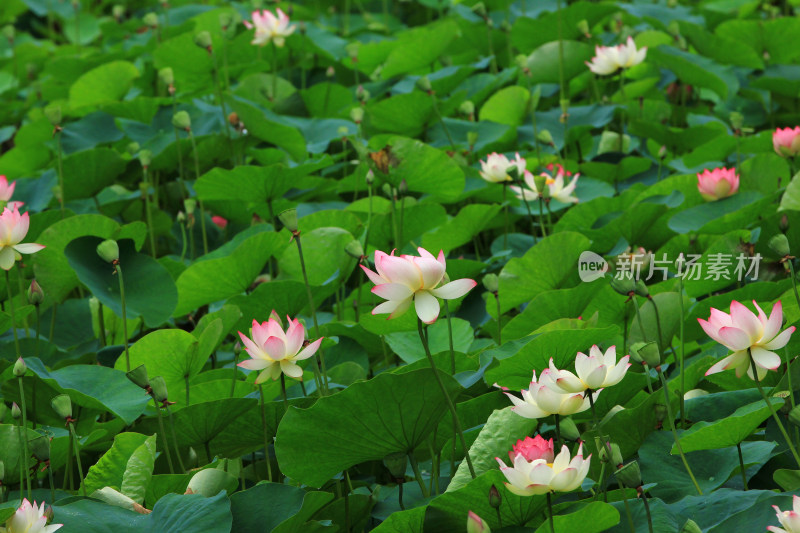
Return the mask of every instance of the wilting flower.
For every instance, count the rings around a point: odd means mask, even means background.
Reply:
[[[509,453],[510,460],[513,462],[516,455],[521,454],[528,462],[538,459],[544,459],[547,463],[552,463],[554,459],[554,445],[552,437],[549,441],[537,434],[535,438],[527,437],[523,440],[518,440]]]
[[[746,371],[750,379],[754,379],[748,351],[755,363],[759,380],[763,379],[768,370],[775,370],[781,365],[781,358],[772,351],[785,347],[795,329],[794,325],[780,333],[783,317],[781,301],[776,302],[768,318],[755,301],[753,302],[758,312],[758,317],[739,301],[732,301],[729,315],[712,307],[709,320],[697,319],[703,330],[714,340],[734,352],[718,362],[707,371],[706,376],[732,368],[736,369],[736,375],[740,378]]]
[[[46,525],[48,519],[45,513],[45,502],[37,506],[35,500],[32,505],[27,499],[23,499],[21,505],[6,523],[4,527],[0,527],[0,533],[51,533],[61,528],[64,524],[56,524]]]
[[[43,245],[32,243],[20,244],[27,234],[29,227],[29,217],[28,213],[20,214],[16,206],[12,209],[6,207],[0,215],[0,269],[9,270],[13,267],[15,260],[21,259],[20,253],[31,254],[39,251],[45,247]]]
[[[800,153],[800,126],[793,128],[776,129],[773,133],[773,145],[777,154],[783,157],[793,157]]]
[[[14,181],[9,184],[7,179],[5,175],[0,175],[0,201],[8,202],[11,198],[15,189],[16,181]]]
[[[505,485],[513,493],[520,496],[529,496],[545,494],[553,491],[568,492],[580,487],[589,470],[591,455],[584,460],[582,454],[582,443],[575,457],[570,460],[570,453],[567,446],[563,446],[561,451],[550,464],[544,459],[536,459],[529,462],[521,453],[515,456],[512,467],[508,467],[500,458],[496,458],[504,475],[508,481]]]
[[[612,74],[618,70],[628,68],[639,64],[645,59],[647,47],[637,49],[632,37],[628,37],[626,44],[622,44],[612,47],[596,46],[595,55],[590,62],[585,62],[592,72],[599,75],[607,75]]]
[[[512,411],[526,418],[542,418],[554,414],[565,416],[584,411],[590,408],[589,398],[580,393],[566,395],[563,391],[545,386],[542,381],[538,382],[534,370],[529,389],[521,391],[522,399],[518,398],[509,392],[503,391],[511,400],[514,405]],[[592,400],[596,400],[599,391],[593,393]]]
[[[489,525],[479,516],[475,513],[469,509],[468,514],[467,529],[467,533],[491,533]]]
[[[421,256],[402,255],[400,256],[388,255],[380,251],[375,252],[374,260],[377,273],[364,266],[360,265],[369,278],[376,286],[371,289],[373,293],[387,300],[374,308],[372,314],[390,313],[389,319],[399,316],[408,310],[413,301],[418,318],[427,324],[434,323],[439,314],[440,306],[437,298],[454,299],[462,296],[478,284],[474,280],[465,278],[452,281],[439,286],[445,277],[446,264],[443,251],[439,251],[438,259],[421,247],[417,249]]]
[[[552,164],[548,166],[549,174],[544,172],[540,174],[545,178],[545,184],[548,188],[549,197],[554,198],[560,202],[565,203],[576,203],[580,200],[572,194],[576,187],[580,174],[575,174],[569,184],[565,186],[565,176],[571,176],[571,172],[565,172],[564,168],[560,165],[556,165],[557,169],[553,177],[554,168]],[[520,200],[532,201],[539,198],[540,194],[536,185],[536,179],[531,172],[525,170],[524,175],[524,179],[527,189],[516,186],[510,186],[510,188]]]
[[[736,173],[735,169],[728,169],[724,168],[717,168],[709,172],[707,169],[697,174],[698,180],[698,189],[702,197],[707,201],[714,201],[731,196],[737,192],[739,187],[739,177]]]
[[[550,359],[549,370],[542,373],[541,383],[566,393],[578,393],[587,390],[597,390],[617,384],[622,380],[630,366],[629,360],[630,356],[626,355],[617,362],[615,346],[609,347],[604,354],[597,345],[591,347],[589,356],[579,351],[574,362],[577,376],[570,371],[557,369],[552,358]]]
[[[285,43],[285,38],[292,34],[297,27],[294,25],[289,25],[290,19],[280,8],[276,8],[277,16],[267,10],[252,12],[252,23],[249,21],[243,21],[244,25],[249,29],[255,28],[255,33],[254,38],[251,44],[264,46],[271,41],[278,47],[283,47]]]
[[[800,533],[800,497],[797,495],[793,495],[793,510],[789,511],[782,511],[775,505],[771,506],[776,510],[778,520],[783,527],[769,526],[767,529],[773,533]]]
[[[519,153],[515,153],[515,159],[509,160],[505,155],[494,152],[488,155],[485,161],[480,160],[481,168],[480,175],[485,180],[492,183],[499,183],[507,181],[513,181],[513,178],[508,173],[511,168],[516,167],[518,174],[526,172],[526,160],[520,157]]]
[[[251,359],[242,362],[237,365],[250,370],[263,370],[256,379],[255,384],[262,383],[271,377],[274,381],[283,373],[290,377],[302,380],[303,371],[295,362],[312,357],[319,348],[322,338],[318,339],[304,347],[305,333],[304,327],[297,319],[291,320],[288,316],[289,324],[285,333],[278,320],[271,316],[269,320],[261,324],[254,320],[252,326],[252,340],[241,332],[238,333]]]

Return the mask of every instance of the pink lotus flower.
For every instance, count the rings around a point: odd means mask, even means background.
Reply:
[[[773,145],[777,154],[783,157],[793,157],[800,153],[800,126],[793,128],[776,129],[773,133]]]
[[[615,345],[608,348],[604,354],[597,345],[591,347],[589,356],[581,352],[576,353],[575,366],[577,376],[570,371],[557,369],[552,358],[550,359],[549,368],[542,373],[541,383],[549,387],[564,393],[578,393],[587,390],[597,390],[617,384],[623,379],[630,365],[629,360],[630,356],[626,355],[617,362]]]
[[[626,43],[612,47],[596,46],[595,55],[590,62],[584,62],[593,73],[600,75],[607,75],[612,74],[618,70],[628,68],[636,65],[642,62],[646,58],[647,46],[637,50],[637,48],[632,37],[628,37]]]
[[[770,526],[766,529],[773,533],[800,533],[800,497],[797,495],[793,495],[793,510],[789,511],[782,511],[775,505],[772,506],[776,513],[779,521],[783,527]]]
[[[582,443],[575,457],[570,460],[570,453],[567,446],[563,446],[560,452],[550,464],[543,458],[528,461],[523,454],[518,454],[513,458],[513,467],[508,467],[500,458],[496,458],[501,470],[508,481],[505,484],[509,491],[520,496],[529,496],[546,494],[553,491],[568,492],[580,487],[589,470],[591,455],[584,460],[582,454]]]
[[[14,181],[9,184],[7,179],[5,175],[0,175],[0,201],[8,202],[11,198],[13,194],[15,187],[16,181]]]
[[[21,254],[31,254],[39,251],[45,247],[39,244],[31,243],[20,244],[27,234],[29,227],[29,216],[27,212],[21,215],[15,205],[14,209],[5,208],[0,216],[0,269],[9,270],[13,267],[15,261],[21,259]]]
[[[221,229],[225,229],[228,224],[228,220],[220,216],[214,215],[216,216],[212,216],[212,222],[216,225]]]
[[[390,313],[389,319],[399,316],[406,312],[413,302],[418,318],[427,324],[433,323],[438,317],[440,306],[437,298],[454,299],[461,297],[477,285],[476,281],[467,278],[455,280],[440,286],[446,275],[446,264],[443,251],[439,251],[438,259],[421,247],[417,249],[421,256],[403,255],[399,256],[389,255],[376,250],[374,260],[377,273],[364,266],[360,265],[369,278],[376,286],[371,289],[373,293],[387,300],[376,307],[371,314]]]
[[[527,437],[523,440],[518,440],[509,453],[510,460],[513,462],[516,455],[521,454],[528,462],[538,459],[544,459],[547,463],[552,463],[554,459],[554,445],[552,437],[549,441],[537,434],[535,438]]]
[[[782,306],[780,300],[775,304],[769,318],[754,300],[753,302],[758,312],[758,317],[745,306],[737,301],[732,301],[729,315],[712,307],[709,320],[697,319],[703,330],[714,340],[734,352],[709,368],[705,375],[713,374],[732,368],[736,370],[737,377],[741,377],[746,372],[750,378],[754,380],[749,353],[755,362],[759,381],[763,379],[768,370],[775,370],[781,365],[781,358],[772,351],[785,347],[795,329],[794,325],[779,334],[783,319]]]
[[[554,414],[565,416],[585,411],[591,406],[588,396],[584,397],[583,393],[566,394],[559,389],[555,389],[544,385],[542,381],[537,382],[535,370],[528,390],[521,390],[522,399],[518,398],[509,392],[503,390],[515,406],[511,408],[515,413],[526,418],[539,419]],[[592,399],[596,401],[599,391],[593,393]],[[548,370],[543,371],[542,379]]]
[[[511,168],[516,168],[519,175],[526,171],[526,160],[520,157],[519,153],[515,153],[515,159],[509,160],[505,155],[494,152],[488,155],[485,161],[480,160],[481,168],[480,175],[485,180],[492,183],[499,183],[507,181],[513,181],[512,177],[508,173]]]
[[[323,338],[318,339],[304,347],[305,335],[305,328],[297,319],[293,320],[288,317],[289,325],[285,332],[278,320],[271,316],[269,320],[261,324],[254,320],[252,326],[252,340],[241,332],[239,334],[247,353],[253,358],[242,362],[237,365],[250,370],[263,370],[254,383],[259,384],[270,378],[276,380],[283,373],[290,377],[302,380],[304,371],[295,362],[313,357],[319,347]]]
[[[31,504],[27,499],[23,499],[21,506],[17,509],[15,513],[6,523],[4,528],[0,526],[0,530],[4,533],[51,533],[61,528],[64,524],[55,524],[47,525],[48,518],[45,513],[45,502],[38,506],[35,501]]]
[[[292,34],[297,26],[289,24],[290,20],[288,16],[279,8],[276,9],[277,16],[267,10],[252,12],[252,23],[249,21],[243,21],[245,26],[249,29],[255,28],[255,33],[254,38],[251,44],[263,46],[272,41],[278,47],[283,47],[285,43],[285,38]]]
[[[728,169],[724,168],[717,168],[709,172],[707,169],[702,172],[697,174],[698,180],[698,189],[702,197],[707,201],[714,201],[731,196],[737,192],[739,187],[739,178],[734,169]]]

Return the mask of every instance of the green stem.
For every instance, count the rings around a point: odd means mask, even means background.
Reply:
[[[273,40],[271,43],[272,57],[272,81],[271,94],[273,105],[277,102],[277,89],[278,67],[278,61],[277,48]]]
[[[205,213],[202,199],[198,197],[198,202],[200,213],[200,221],[204,254],[209,254],[205,217]],[[200,178],[199,157],[195,138],[191,129],[187,129],[193,149],[196,180]]]
[[[27,467],[27,462],[30,456],[28,445],[27,430],[27,415],[26,402],[23,384],[23,377],[19,375],[18,380],[20,395],[22,422],[22,429],[21,436],[23,443],[24,458],[22,462],[25,467],[25,476],[27,483],[27,496],[30,502],[31,496],[31,486],[30,473]]]
[[[260,399],[260,413],[263,433],[264,447],[264,452],[267,469],[268,481],[272,483],[272,474],[269,450],[269,440],[266,419],[264,394],[262,385],[259,385]],[[254,464],[254,475],[255,473],[255,462]]]
[[[294,236],[298,252],[303,277],[315,330],[316,337],[319,338],[319,327],[313,297],[308,279],[299,231]],[[316,350],[314,365],[312,365],[315,375],[315,379],[319,380],[318,387],[318,394],[321,398],[327,391],[327,375],[322,350]]]
[[[55,499],[55,485],[53,473],[53,469],[51,465],[47,466],[49,484],[51,495],[51,506]]]
[[[83,495],[85,497],[87,496],[82,467],[80,456],[80,452],[79,441],[75,431],[73,422],[69,422],[69,427],[70,433],[72,437],[74,446],[74,452],[79,475],[80,479],[80,483]]]
[[[456,408],[445,387],[441,379],[430,351],[426,337],[423,330],[423,322],[418,318],[417,322],[419,335],[422,342],[425,353],[434,374],[436,380],[445,399],[453,420],[454,428],[459,436],[469,470],[472,478],[476,477],[475,471],[471,460],[466,442],[457,413]],[[454,475],[453,471],[450,476]]]
[[[36,338],[35,357],[39,358],[40,350],[40,323],[41,313],[40,304],[35,304],[36,316]]]
[[[737,446],[738,458],[739,458],[740,470],[743,483],[744,490],[747,491],[748,489],[747,479],[746,475],[741,446],[741,443],[737,443],[736,448]]]
[[[148,229],[151,254],[153,258],[156,258],[156,245],[151,206],[149,196],[149,190],[148,171],[146,166],[143,166],[143,187],[141,187],[141,192],[143,199],[145,208],[145,212]]]
[[[11,316],[13,337],[16,357],[20,359],[21,355],[19,344],[15,319],[15,308],[13,296],[10,284],[9,270],[4,270],[9,304],[9,309]]]
[[[648,523],[649,533],[654,533],[653,523],[651,514],[647,497],[643,492],[641,496],[645,510]]]
[[[58,180],[60,193],[59,198],[61,217],[63,219],[65,215],[64,200],[64,195],[65,193],[64,188],[63,165],[63,156],[61,142],[61,130],[58,126],[56,133],[57,164]]]
[[[555,532],[552,503],[552,493],[547,491],[546,497],[547,501],[548,513],[547,512],[550,531],[551,533],[555,533]]]
[[[546,226],[545,225],[543,211],[543,199],[540,193],[539,198],[539,224],[542,234],[542,238],[546,238],[547,236]]]
[[[124,344],[124,348],[126,363],[126,371],[130,373],[130,361],[128,343],[127,318],[123,276],[120,264],[117,262],[115,266],[118,277],[119,283],[121,303]]]
[[[502,199],[504,210],[504,228],[503,249],[506,250],[508,249],[508,242],[509,220],[509,214],[508,203],[506,202],[507,192],[507,183],[503,181],[503,194]]]
[[[416,458],[413,452],[409,452],[408,455],[410,463],[416,479],[421,489],[422,495],[426,498],[430,496],[428,489],[425,484],[421,474],[419,466]]]
[[[152,398],[155,404],[160,432],[161,433],[165,452],[169,468],[171,474],[175,474],[170,451],[169,446],[169,442],[166,433],[162,415],[161,410],[155,397]]]
[[[555,426],[556,439],[557,449],[560,450],[564,443],[561,433],[560,428],[560,414],[554,414]]]
[[[20,295],[26,294],[23,284],[22,276],[22,272],[18,271],[17,281],[18,283],[18,290]],[[29,327],[27,315],[23,317],[23,324],[25,331],[25,337],[30,339]]]
[[[180,261],[182,263],[184,262],[187,249],[187,241],[186,228],[184,222],[178,221],[181,233],[182,243],[182,248],[181,252]]]
[[[656,321],[657,330],[658,338],[657,345],[661,353],[664,353],[666,347],[662,347],[663,338],[660,319],[659,313],[653,297],[649,295],[648,299],[652,304],[654,308],[654,313]]]
[[[288,402],[286,390],[285,375],[282,371],[280,377],[281,390],[281,393],[284,405],[284,406],[288,412]]]
[[[455,149],[456,145],[447,127],[439,110],[437,99],[435,94],[432,90],[430,92],[432,99],[434,112],[441,125],[448,140],[449,144],[452,149]]]
[[[800,458],[789,436],[786,431],[784,426],[777,414],[772,404],[769,400],[765,393],[758,377],[756,365],[749,348],[748,349],[748,355],[750,359],[751,369],[757,387],[770,412],[786,442],[799,468],[800,466]]]
[[[502,334],[501,319],[502,315],[501,311],[501,307],[499,299],[499,292],[493,293],[496,301],[497,313],[498,335],[498,346],[502,346]]]
[[[174,421],[170,407],[167,404],[166,408],[168,416],[168,420],[170,425],[170,429],[176,454],[181,471],[181,473],[185,473],[186,469],[184,465],[178,444],[178,439],[176,434]]]
[[[235,387],[238,375],[238,364],[239,354],[234,352],[234,359],[232,371],[231,388],[230,396],[232,399],[235,395]]]
[[[699,495],[703,495],[701,488],[700,488],[690,467],[681,446],[680,441],[675,425],[671,407],[671,403],[669,393],[669,388],[663,373],[660,367],[657,367],[657,371],[664,393],[667,413],[667,417],[672,434],[673,433],[675,444],[685,468]]]
[[[685,351],[684,328],[685,315],[684,314],[683,287],[683,277],[678,275],[680,307],[679,337],[680,335],[680,394],[679,403],[680,409],[681,427],[686,429],[685,408],[685,403],[684,396],[686,392],[685,387]]]
[[[454,348],[453,333],[451,321],[451,317],[449,309],[449,305],[447,300],[443,300],[447,317],[448,335],[451,369],[451,374],[455,376],[456,370],[456,362]]]
[[[102,303],[98,301],[98,323],[99,335],[98,335],[101,347],[105,347],[107,343],[106,342],[106,334],[104,314],[104,307]]]
[[[627,495],[626,490],[622,484],[618,479],[617,482],[618,485],[623,494],[623,501],[626,513],[628,523],[631,533],[636,533],[636,531],[633,519],[631,513]]]

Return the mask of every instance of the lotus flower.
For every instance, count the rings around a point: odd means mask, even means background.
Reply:
[[[626,44],[622,44],[612,47],[596,46],[595,55],[590,62],[585,63],[593,73],[600,75],[608,75],[612,74],[618,70],[628,68],[639,64],[645,59],[647,47],[637,49],[632,37],[628,37]]]
[[[6,523],[4,527],[0,527],[0,533],[51,533],[61,528],[64,524],[56,524],[46,525],[48,519],[45,513],[45,502],[38,506],[35,501],[31,504],[27,499],[23,499],[21,505]]]
[[[406,313],[413,301],[418,318],[427,324],[433,323],[438,317],[440,306],[437,298],[448,299],[459,298],[476,286],[477,282],[467,278],[455,280],[440,286],[445,276],[446,265],[443,250],[436,258],[422,247],[418,248],[420,256],[403,255],[399,256],[389,255],[379,251],[375,252],[374,260],[377,273],[362,265],[362,269],[376,286],[371,289],[373,293],[387,300],[374,308],[372,314],[390,313],[389,320]]]
[[[252,23],[249,21],[243,21],[244,25],[249,29],[255,28],[255,33],[254,38],[251,44],[263,46],[272,41],[278,47],[283,47],[285,43],[285,38],[292,34],[297,26],[289,24],[290,20],[288,16],[279,8],[276,9],[277,16],[267,10],[252,12]]]
[[[537,382],[537,378],[534,370],[529,389],[521,391],[522,400],[506,391],[505,393],[511,400],[514,405],[512,411],[526,418],[542,418],[554,414],[565,416],[584,411],[590,408],[589,398],[580,393],[574,394],[565,394],[561,390],[548,387],[541,382]],[[599,391],[593,393],[592,400],[596,400]]]
[[[793,510],[789,511],[782,511],[776,506],[772,505],[777,514],[777,517],[782,527],[770,526],[766,529],[773,533],[800,533],[800,497],[797,495],[793,495]]]
[[[0,269],[9,270],[13,267],[15,261],[21,259],[20,254],[29,254],[36,253],[45,247],[43,245],[32,243],[20,244],[27,234],[29,227],[29,217],[28,213],[20,214],[17,207],[15,205],[13,209],[6,207],[0,215]]]
[[[608,348],[605,354],[595,345],[591,347],[589,356],[579,351],[574,362],[577,376],[570,371],[557,369],[551,357],[549,365],[549,373],[546,369],[542,374],[541,382],[547,386],[565,393],[578,393],[587,390],[597,390],[617,384],[623,379],[630,365],[629,360],[630,356],[626,355],[617,362],[615,345]]]
[[[706,168],[703,173],[697,173],[698,181],[698,189],[702,197],[707,201],[715,201],[733,195],[738,191],[739,185],[739,178],[734,169],[728,169],[724,168],[717,168],[709,172]]]
[[[271,377],[274,381],[283,373],[290,377],[302,380],[303,371],[295,362],[312,357],[318,349],[323,338],[318,339],[304,347],[305,333],[304,327],[297,319],[293,320],[287,317],[289,324],[285,333],[280,324],[272,315],[269,320],[261,324],[254,320],[252,326],[252,339],[240,332],[239,335],[251,359],[242,362],[237,365],[250,370],[264,370],[258,376],[255,383],[259,385]]]
[[[523,455],[528,462],[532,461],[536,459],[544,459],[547,463],[552,463],[554,459],[554,445],[552,437],[549,441],[541,437],[542,436],[537,434],[535,438],[527,437],[523,440],[518,440],[509,453],[510,460],[513,462],[516,455],[519,454]]]
[[[5,175],[0,175],[0,201],[8,202],[11,198],[15,189],[16,181],[14,181],[9,184],[7,179]]]
[[[557,170],[554,178],[553,173],[554,168],[552,164],[547,166],[551,173],[543,173],[540,175],[545,177],[545,184],[548,188],[549,197],[554,198],[560,202],[565,203],[576,203],[580,200],[572,194],[576,187],[579,174],[575,174],[569,184],[565,186],[565,176],[571,176],[571,172],[565,172],[561,165],[557,165]],[[525,169],[524,175],[524,179],[527,189],[516,186],[509,187],[520,200],[532,201],[539,198],[540,194],[536,186],[534,175]]]
[[[800,153],[800,126],[793,128],[776,129],[773,133],[773,145],[777,154],[783,157],[793,157]]]
[[[468,510],[467,533],[491,533],[490,527],[480,516],[473,512],[474,511]]]
[[[212,222],[221,229],[225,229],[228,224],[228,220],[223,217],[216,215],[212,217]]]
[[[492,183],[499,183],[509,181],[514,181],[508,172],[512,167],[516,167],[518,173],[521,174],[526,171],[526,161],[516,152],[514,160],[509,160],[504,154],[492,153],[488,155],[486,160],[480,160],[481,168],[480,175],[485,180]]]
[[[529,462],[521,453],[515,456],[512,467],[508,467],[500,458],[496,458],[504,475],[508,481],[505,485],[513,493],[520,496],[527,496],[540,495],[556,491],[561,492],[568,492],[580,487],[589,470],[591,455],[584,460],[582,456],[582,443],[575,457],[570,460],[570,453],[567,446],[563,446],[560,452],[550,464],[544,459],[536,459]]]
[[[706,376],[732,368],[736,370],[737,377],[741,377],[746,372],[751,379],[755,379],[752,372],[749,353],[755,363],[759,381],[763,379],[768,370],[775,370],[781,365],[781,358],[772,351],[785,347],[795,329],[794,325],[780,333],[783,318],[782,307],[780,300],[774,305],[769,318],[754,300],[753,302],[758,312],[758,317],[745,306],[737,301],[732,301],[729,315],[712,307],[709,320],[697,319],[703,330],[714,340],[733,351],[733,353],[716,363],[707,371]]]

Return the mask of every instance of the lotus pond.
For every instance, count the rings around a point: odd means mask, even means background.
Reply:
[[[0,531],[6,533],[201,532],[205,533],[756,532],[800,533],[800,361],[798,263],[800,236],[800,1],[343,0],[294,2],[198,0],[1,0],[0,5],[0,397]]]

